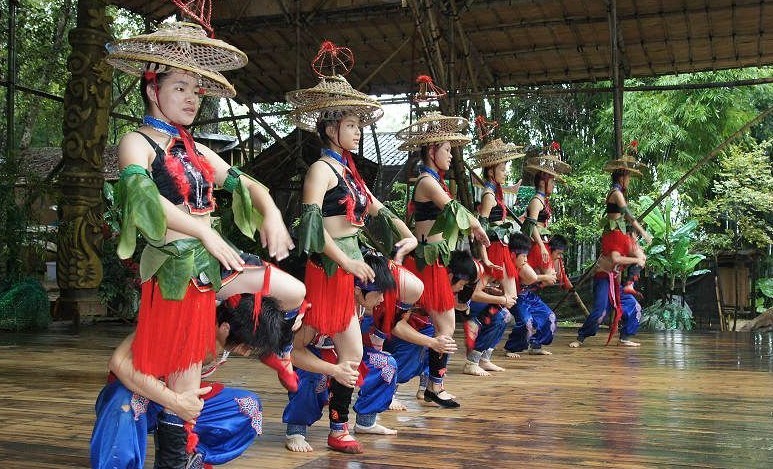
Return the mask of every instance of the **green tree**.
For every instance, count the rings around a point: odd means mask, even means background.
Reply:
[[[769,153],[772,143],[768,141],[753,145],[734,145],[720,157],[719,165],[720,169],[713,183],[710,197],[702,204],[693,209],[693,213],[701,222],[706,235],[703,239],[703,247],[711,252],[726,250],[750,248],[765,249],[773,243],[773,177]]]

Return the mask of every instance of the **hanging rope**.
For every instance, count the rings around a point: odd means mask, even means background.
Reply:
[[[200,24],[207,32],[210,37],[214,37],[214,31],[211,25],[212,0],[171,0],[173,4],[177,6],[182,14]]]

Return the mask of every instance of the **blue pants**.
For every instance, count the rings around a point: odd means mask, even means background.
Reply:
[[[552,343],[556,327],[556,318],[554,313],[534,291],[526,291],[518,295],[516,307],[515,323],[504,348],[509,352],[520,352],[527,348],[538,349],[544,345],[548,345]]]
[[[478,327],[478,334],[476,338],[474,350],[484,352],[489,349],[494,348],[500,341],[506,329],[506,319],[508,311],[499,305],[492,305],[475,302],[471,302],[470,307],[470,311],[471,319],[477,323]]]
[[[96,419],[90,443],[90,456],[92,468],[103,469],[142,469],[146,456],[147,434],[155,430],[158,417],[163,410],[161,406],[127,389],[123,384],[116,380],[102,388],[95,406]],[[233,460],[244,452],[254,441],[256,436],[262,433],[262,406],[258,396],[249,391],[231,388],[222,388],[215,382],[215,389],[221,388],[217,393],[205,399],[204,406],[194,428],[200,439],[195,451],[203,455],[205,463],[217,465]]]
[[[375,422],[376,415],[388,409],[397,387],[397,363],[394,357],[387,352],[381,351],[371,347],[365,347],[363,355],[363,362],[367,368],[367,373],[360,388],[357,400],[353,408],[357,415],[357,423],[364,426],[372,426]]]
[[[586,319],[578,332],[578,339],[581,343],[585,338],[597,335],[599,327],[605,320],[607,313],[614,310],[613,306],[610,300],[610,280],[608,276],[603,277],[595,277],[593,286],[594,298],[594,305],[590,314]],[[621,296],[630,296],[630,298],[620,302],[623,304],[623,316],[620,321],[626,326],[621,327],[621,337],[635,334],[638,328],[638,318],[641,314],[636,312],[634,307],[631,302],[638,304],[632,295],[625,294]],[[628,303],[629,313],[626,313],[626,303]]]
[[[636,334],[638,330],[641,317],[641,306],[636,299],[634,295],[623,292],[621,294],[621,302],[623,313],[620,325],[620,339],[624,340]]]
[[[423,374],[427,376],[429,372],[428,357],[428,348],[407,342],[393,336],[384,343],[384,349],[392,354],[397,364],[397,383],[400,384],[406,383],[415,377]],[[418,331],[422,334],[429,337],[434,337],[434,327],[430,324]]]
[[[329,398],[328,385],[329,376],[296,368],[299,380],[297,393],[288,392],[289,401],[283,412],[282,421],[289,425],[296,425],[305,427],[310,426],[321,419],[324,407],[328,402]],[[318,348],[311,346],[306,347],[320,358],[320,352]]]

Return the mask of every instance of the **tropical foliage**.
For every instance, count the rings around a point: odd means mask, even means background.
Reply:
[[[641,328],[652,330],[691,330],[694,326],[694,322],[691,311],[686,307],[678,303],[670,302],[666,302],[662,300],[657,300],[651,305],[643,309],[640,324]]]

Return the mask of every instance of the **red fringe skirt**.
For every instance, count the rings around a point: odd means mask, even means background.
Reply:
[[[339,267],[332,277],[328,277],[322,267],[310,260],[306,264],[304,283],[306,287],[306,299],[310,304],[310,308],[303,319],[304,323],[312,327],[321,334],[332,336],[347,329],[355,312],[354,285],[354,275]]]
[[[554,268],[549,256],[547,263],[542,260],[542,256],[539,244],[535,242],[532,246],[527,258],[527,261],[530,266],[535,269],[548,270]],[[545,246],[548,251],[548,254],[550,254],[550,249],[545,240]]]
[[[502,268],[505,270],[491,269],[486,273],[494,279],[500,280],[504,278],[505,272],[509,278],[516,278],[517,272],[516,267],[511,254],[507,245],[500,241],[493,241],[487,249],[488,258],[490,262]]]
[[[133,363],[136,370],[149,375],[160,377],[186,370],[193,364],[200,363],[216,352],[216,334],[215,294],[214,290],[201,291],[190,282],[184,298],[180,300],[164,300],[157,282],[154,277],[142,284],[141,296],[136,334],[132,344]]]
[[[444,312],[454,309],[455,303],[455,298],[449,278],[449,273],[446,267],[438,263],[425,266],[423,270],[419,271],[416,264],[415,259],[411,256],[407,256],[404,262],[404,266],[424,283],[424,290],[418,303],[427,311]]]
[[[602,235],[601,244],[602,255],[609,256],[613,251],[617,251],[621,256],[630,256],[633,246],[633,241],[631,237],[620,230],[616,229],[615,230],[607,231]]]

